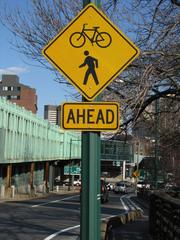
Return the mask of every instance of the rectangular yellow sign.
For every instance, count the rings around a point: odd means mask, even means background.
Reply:
[[[63,129],[70,130],[93,131],[114,131],[119,129],[119,104],[115,102],[80,102],[76,103],[75,102],[71,103],[65,103],[62,105],[61,114],[61,126]]]

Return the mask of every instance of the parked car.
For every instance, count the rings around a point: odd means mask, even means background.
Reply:
[[[76,186],[81,186],[81,180],[79,179],[75,180],[74,179],[73,185]]]
[[[71,183],[69,181],[69,178],[65,179],[66,180],[61,181],[59,176],[55,178],[54,182],[55,186],[57,185],[61,186],[62,185],[69,186],[69,182],[70,184],[71,186]],[[73,185],[76,186],[81,186],[81,179],[76,179],[73,181]]]
[[[60,176],[57,176],[54,180],[54,184],[55,186],[59,186],[63,185],[63,181],[62,183]]]
[[[151,186],[149,185],[151,184],[143,181],[139,181],[138,183],[137,181],[137,188],[142,189],[143,188],[150,189]]]
[[[114,189],[114,185],[111,183],[106,182],[106,186],[109,191],[112,191]]]
[[[126,194],[127,193],[131,193],[135,191],[135,188],[133,184],[128,182],[122,182],[124,181],[116,183],[114,190],[115,193],[122,193]]]
[[[106,184],[104,180],[101,180],[101,203],[104,203],[109,201],[109,194]],[[81,202],[81,197],[82,187],[80,189],[80,200]]]

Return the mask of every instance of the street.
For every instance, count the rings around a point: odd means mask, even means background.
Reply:
[[[58,240],[66,240],[75,239],[78,237],[80,229],[79,227],[80,223],[80,206],[79,195],[75,194],[65,195],[51,194],[49,197],[45,198],[22,201],[6,202],[0,204],[1,219],[0,222],[0,239],[7,240],[51,240],[49,239]],[[123,213],[124,211],[138,207],[129,199],[129,195],[125,195],[123,196],[110,192],[110,198],[109,202],[101,205],[101,217],[106,218]]]

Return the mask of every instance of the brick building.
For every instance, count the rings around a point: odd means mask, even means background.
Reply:
[[[2,75],[2,79],[0,82],[0,96],[5,98],[10,101],[17,104],[17,105],[21,106],[35,114],[36,114],[37,110],[37,98],[36,91],[35,89],[28,86],[24,85],[19,82],[19,77],[16,75]]]

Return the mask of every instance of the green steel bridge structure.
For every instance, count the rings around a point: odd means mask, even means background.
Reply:
[[[65,165],[70,158],[70,151],[71,153],[71,159],[81,159],[81,137],[80,133],[71,131],[71,132],[64,131],[57,126],[49,123],[49,122],[26,110],[0,97],[0,192],[1,196],[8,194],[8,189],[14,186],[16,191],[26,193],[35,187],[39,191],[43,191],[48,188],[49,180],[53,178],[53,168],[58,161]]]
[[[12,192],[12,187],[15,189],[16,193],[31,193],[32,191],[45,192],[49,189],[53,189],[54,178],[58,176],[65,179],[64,170],[65,168],[75,166],[80,167],[81,161],[81,133],[73,131],[64,131],[59,126],[52,124],[45,120],[17,105],[10,102],[3,98],[0,98],[0,198],[10,195]],[[102,171],[114,170],[112,162],[121,162],[125,160],[129,162],[133,161],[132,145],[122,142],[101,140],[101,161]],[[119,166],[115,169],[119,171]]]

